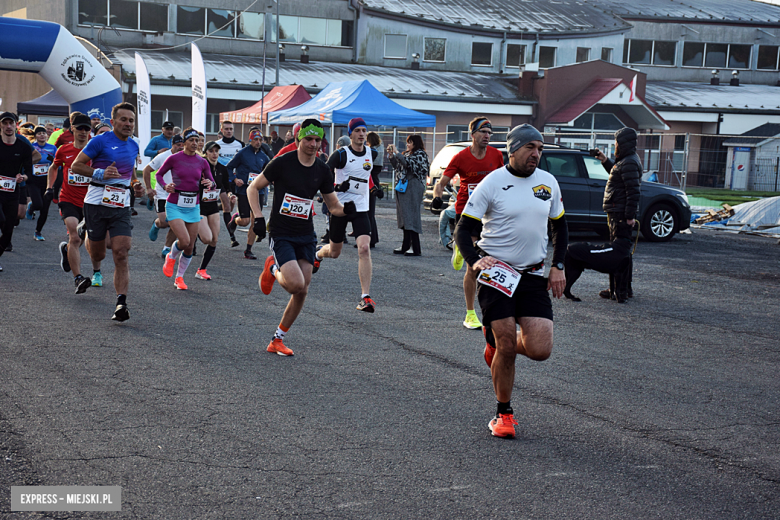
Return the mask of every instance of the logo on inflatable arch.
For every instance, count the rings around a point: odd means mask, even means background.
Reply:
[[[95,74],[92,70],[92,65],[89,59],[80,54],[74,54],[67,57],[61,62],[61,67],[65,70],[61,74],[62,78],[68,83],[74,86],[84,86],[89,84],[96,78]]]

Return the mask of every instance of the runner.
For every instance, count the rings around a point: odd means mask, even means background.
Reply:
[[[200,266],[196,273],[196,278],[204,280],[211,280],[211,276],[207,272],[207,268],[214,254],[218,240],[220,228],[218,202],[221,198],[224,205],[230,185],[228,172],[226,167],[218,162],[219,154],[219,145],[214,140],[205,144],[204,151],[213,177],[216,183],[215,188],[208,190],[201,188],[201,202],[200,207],[203,218],[200,223],[199,233],[201,241],[207,244]]]
[[[485,117],[477,117],[468,124],[471,133],[472,145],[456,154],[452,159],[434,188],[434,197],[431,204],[431,209],[440,209],[443,203],[441,198],[444,190],[449,184],[453,177],[459,175],[460,185],[455,206],[457,224],[471,194],[478,184],[491,172],[503,166],[503,157],[500,151],[488,145],[492,134],[492,127],[490,121]],[[467,312],[462,326],[471,329],[480,329],[482,325],[479,320],[474,309],[474,302],[477,286],[476,278],[477,274],[469,264],[463,279],[463,286]],[[452,266],[456,270],[461,270],[463,266],[463,257],[455,244],[453,244]],[[479,235],[479,228],[474,235],[475,242]]]
[[[554,176],[537,168],[543,147],[543,136],[531,125],[526,124],[512,129],[507,137],[508,165],[493,172],[479,184],[471,194],[455,232],[456,242],[468,264],[479,272],[479,300],[485,325],[485,360],[490,367],[497,404],[496,416],[487,425],[495,437],[515,437],[515,422],[510,402],[514,383],[516,354],[520,354],[536,361],[543,361],[550,356],[553,345],[553,311],[548,291],[552,289],[554,297],[561,298],[565,284],[563,265],[568,239],[561,192]],[[548,279],[544,279],[544,261],[547,255],[548,223],[551,230],[553,249],[553,262]],[[481,238],[475,247],[472,238],[481,232]]]
[[[220,147],[220,155],[219,162],[224,165],[227,165],[234,156],[245,146],[243,142],[234,138],[234,127],[231,121],[226,120],[221,123],[220,131],[223,137],[216,142]]]
[[[0,146],[0,257],[10,246],[14,229],[18,219],[19,185],[27,179],[33,171],[32,148],[18,137],[16,132],[17,118],[16,114],[9,112],[0,113],[0,129],[2,133],[3,146]],[[4,269],[0,265],[0,272]]]
[[[316,158],[325,132],[317,119],[306,119],[299,133],[300,145],[295,153],[286,154],[271,161],[265,171],[248,186],[248,198],[254,214],[253,229],[261,241],[266,233],[266,224],[259,202],[258,191],[274,182],[275,192],[269,229],[272,254],[267,257],[259,282],[262,293],[269,295],[276,280],[291,296],[275,334],[266,351],[283,356],[291,356],[294,352],[283,344],[284,338],[302,309],[311,279],[317,239],[312,221],[314,198],[319,190],[333,215],[355,214],[355,203],[351,201],[342,205],[334,194],[333,176],[329,168]]]
[[[64,180],[60,194],[59,205],[60,213],[66,227],[68,235],[68,241],[61,242],[59,246],[61,257],[61,267],[66,272],[73,272],[76,289],[76,294],[84,293],[89,286],[102,286],[102,275],[100,271],[100,264],[93,265],[93,278],[87,278],[82,275],[80,269],[80,247],[83,241],[78,232],[78,225],[83,219],[83,205],[90,181],[88,177],[81,176],[71,172],[72,163],[87,143],[90,135],[90,119],[83,114],[75,117],[72,127],[74,135],[74,142],[60,147],[57,151],[53,162],[48,171],[48,183],[47,194],[53,194],[53,186],[57,180],[59,167],[62,167]]]
[[[245,226],[253,222],[254,218],[247,195],[247,186],[261,174],[269,160],[266,154],[261,151],[262,135],[258,129],[250,133],[250,144],[236,153],[226,166],[230,176],[230,181],[235,184],[235,189],[238,200],[238,213],[234,215],[228,229],[234,234],[236,226]],[[256,260],[257,258],[252,252],[251,248],[255,241],[256,235],[250,226],[247,238],[247,244],[244,254],[245,259]]]
[[[325,258],[338,258],[341,253],[348,223],[352,223],[352,229],[356,238],[359,258],[358,271],[362,294],[357,310],[373,313],[376,305],[370,294],[370,287],[372,275],[372,263],[370,249],[370,238],[371,227],[368,215],[369,207],[369,194],[377,189],[372,182],[371,171],[378,152],[365,146],[367,128],[363,118],[354,118],[349,121],[348,130],[351,142],[350,146],[339,149],[328,160],[327,164],[335,174],[335,189],[338,193],[338,199],[343,204],[348,201],[353,201],[356,206],[356,213],[348,216],[331,215],[329,231],[329,243],[316,251],[314,263],[314,273],[318,270],[321,261]]]
[[[34,211],[40,211],[33,238],[37,241],[45,241],[41,233],[48,217],[49,207],[53,198],[53,192],[46,194],[49,167],[52,163],[57,150],[56,146],[46,143],[48,135],[44,127],[40,126],[35,128],[35,141],[32,146],[41,154],[41,160],[33,166],[33,176],[27,183],[27,193],[31,200],[27,205],[26,212],[26,219],[31,220],[35,219]]]
[[[111,121],[114,130],[92,138],[72,164],[71,171],[77,175],[91,177],[83,208],[88,237],[87,250],[93,262],[101,262],[106,256],[106,235],[110,232],[112,251],[115,267],[113,280],[117,296],[116,309],[111,319],[120,322],[130,318],[126,300],[129,278],[128,254],[131,247],[131,228],[129,204],[129,188],[131,184],[136,192],[141,195],[143,188],[136,178],[134,168],[139,151],[138,146],[131,137],[134,129],[136,113],[134,105],[127,103],[121,103],[112,108]]]
[[[211,190],[215,183],[208,162],[198,154],[198,132],[190,127],[184,131],[184,152],[170,156],[156,172],[157,183],[169,194],[166,206],[166,217],[177,238],[167,256],[162,272],[169,278],[173,276],[176,260],[180,260],[174,284],[178,290],[188,290],[183,277],[190,263],[201,218],[199,204],[199,190],[201,185]],[[166,182],[165,174],[171,172],[170,182]]]
[[[157,155],[143,170],[144,185],[146,186],[147,196],[150,200],[155,200],[155,205],[157,213],[157,217],[153,222],[149,232],[149,238],[153,241],[157,240],[160,229],[169,228],[166,237],[164,247],[161,254],[164,259],[171,249],[171,246],[176,238],[175,233],[170,229],[166,216],[166,205],[168,194],[160,184],[156,182],[156,177],[152,178],[152,173],[157,171],[162,166],[166,159],[172,155],[181,151],[184,146],[184,141],[181,135],[174,135],[172,138],[172,144],[170,149]],[[167,173],[164,181],[171,182],[170,173]]]

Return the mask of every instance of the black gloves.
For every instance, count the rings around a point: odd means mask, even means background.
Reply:
[[[343,211],[345,215],[350,215],[356,213],[356,206],[354,201],[349,201],[343,204]]]
[[[50,202],[53,200],[54,196],[54,192],[53,188],[48,188],[45,192],[43,197],[46,201]]]
[[[434,197],[431,202],[431,206],[430,204],[431,209],[436,210],[437,210],[441,209],[443,205],[443,201],[441,197]]]
[[[349,191],[350,183],[348,179],[342,182],[342,183],[335,185],[334,190],[337,192],[345,192]]]
[[[266,236],[266,222],[264,217],[254,218],[253,230],[256,235],[258,240],[263,240]]]
[[[384,191],[381,187],[375,186],[371,189],[371,194],[375,196],[376,198],[381,199],[384,197]]]

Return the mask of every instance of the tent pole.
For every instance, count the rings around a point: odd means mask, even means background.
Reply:
[[[330,137],[329,152],[333,153],[333,152],[335,145],[334,137],[335,133],[335,123],[333,122],[332,121],[331,126]]]
[[[433,129],[432,148],[432,156],[435,157],[436,153],[436,148],[435,150],[436,142],[436,129],[435,125]]]
[[[390,190],[392,197],[392,199],[395,199],[395,182],[394,174],[391,178],[391,185]],[[393,146],[396,147],[397,145],[397,127],[393,127]]]

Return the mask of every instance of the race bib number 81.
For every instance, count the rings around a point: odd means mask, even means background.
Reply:
[[[282,202],[279,212],[281,215],[303,219],[307,219],[310,217],[313,204],[313,200],[309,199],[300,198],[293,195],[287,194]]]
[[[10,177],[0,176],[0,191],[5,192],[14,192],[16,188],[16,179]]]

